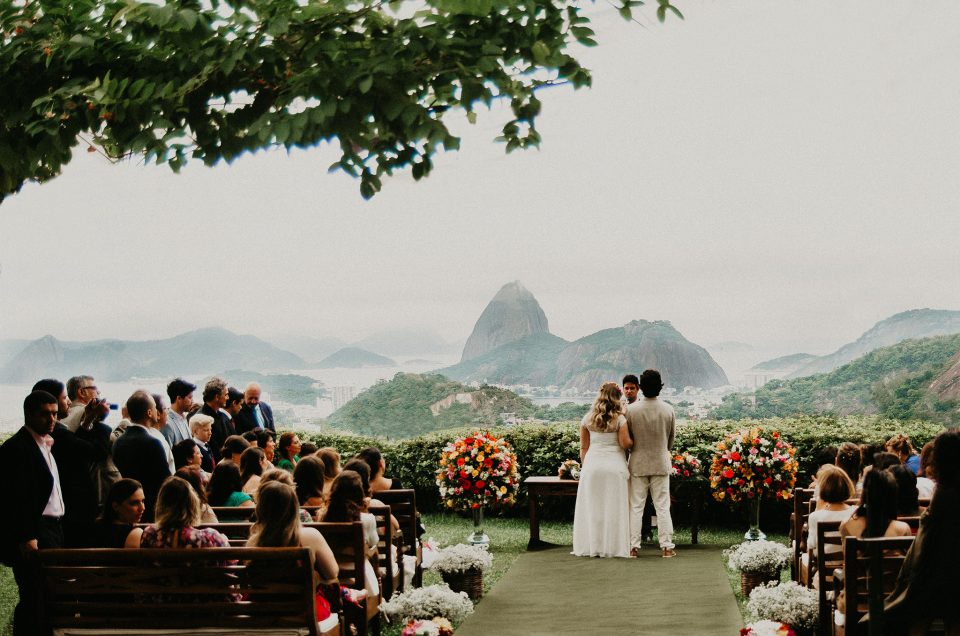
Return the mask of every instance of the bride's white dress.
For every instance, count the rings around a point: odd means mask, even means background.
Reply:
[[[583,461],[576,502],[573,537],[573,554],[578,556],[629,557],[630,545],[630,516],[628,486],[629,474],[624,451],[619,447],[617,431],[599,432],[587,427],[590,438],[590,444]],[[617,426],[626,426],[626,419],[622,417]]]

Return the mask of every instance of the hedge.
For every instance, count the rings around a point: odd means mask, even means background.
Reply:
[[[783,437],[796,447],[801,473],[798,484],[806,483],[815,470],[814,457],[818,449],[848,441],[859,443],[882,443],[897,433],[907,433],[918,449],[944,429],[939,423],[916,421],[904,422],[876,417],[848,417],[806,416],[760,420],[685,421],[678,424],[675,448],[693,453],[708,467],[712,459],[715,445],[726,433],[758,425],[780,431]],[[443,431],[409,439],[399,440],[334,433],[297,432],[301,437],[318,445],[335,447],[345,459],[368,445],[378,447],[386,459],[388,476],[400,479],[404,485],[416,489],[418,507],[426,512],[440,509],[439,491],[433,479],[441,449],[454,438],[476,431],[476,426]],[[562,461],[579,456],[579,436],[577,422],[522,425],[487,429],[508,439],[517,454],[521,479],[535,475],[555,475]],[[573,508],[573,498],[551,498],[544,503],[546,517],[569,517]],[[706,520],[725,522],[741,511],[733,511],[705,496],[707,503]],[[526,488],[521,487],[517,507],[501,513],[524,517],[527,513]],[[764,516],[782,522],[787,506],[781,503],[770,507]]]

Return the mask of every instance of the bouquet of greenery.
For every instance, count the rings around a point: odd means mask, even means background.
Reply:
[[[516,455],[507,441],[488,432],[476,432],[470,435],[456,439],[443,449],[436,474],[436,479],[442,499],[448,508],[464,510],[479,508],[485,505],[513,505],[516,501],[516,494],[519,484]]]
[[[580,462],[572,459],[569,459],[562,462],[558,470],[558,476],[562,479],[566,479],[579,480],[582,468]]]

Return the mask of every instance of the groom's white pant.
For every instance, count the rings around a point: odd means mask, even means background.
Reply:
[[[629,486],[631,509],[631,548],[641,548],[642,517],[647,498],[651,498],[656,512],[659,544],[661,548],[674,549],[672,519],[670,515],[670,500],[669,475],[640,476],[630,475]]]

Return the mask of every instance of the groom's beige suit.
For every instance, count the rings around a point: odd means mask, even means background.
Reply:
[[[675,415],[672,407],[657,397],[652,398],[642,397],[627,407],[627,419],[633,443],[628,465],[630,474],[631,528],[631,546],[639,549],[641,545],[642,516],[647,497],[651,497],[656,511],[659,542],[662,549],[674,549],[672,520],[670,514],[670,501],[669,478],[672,466],[670,450],[673,446],[675,430]]]

